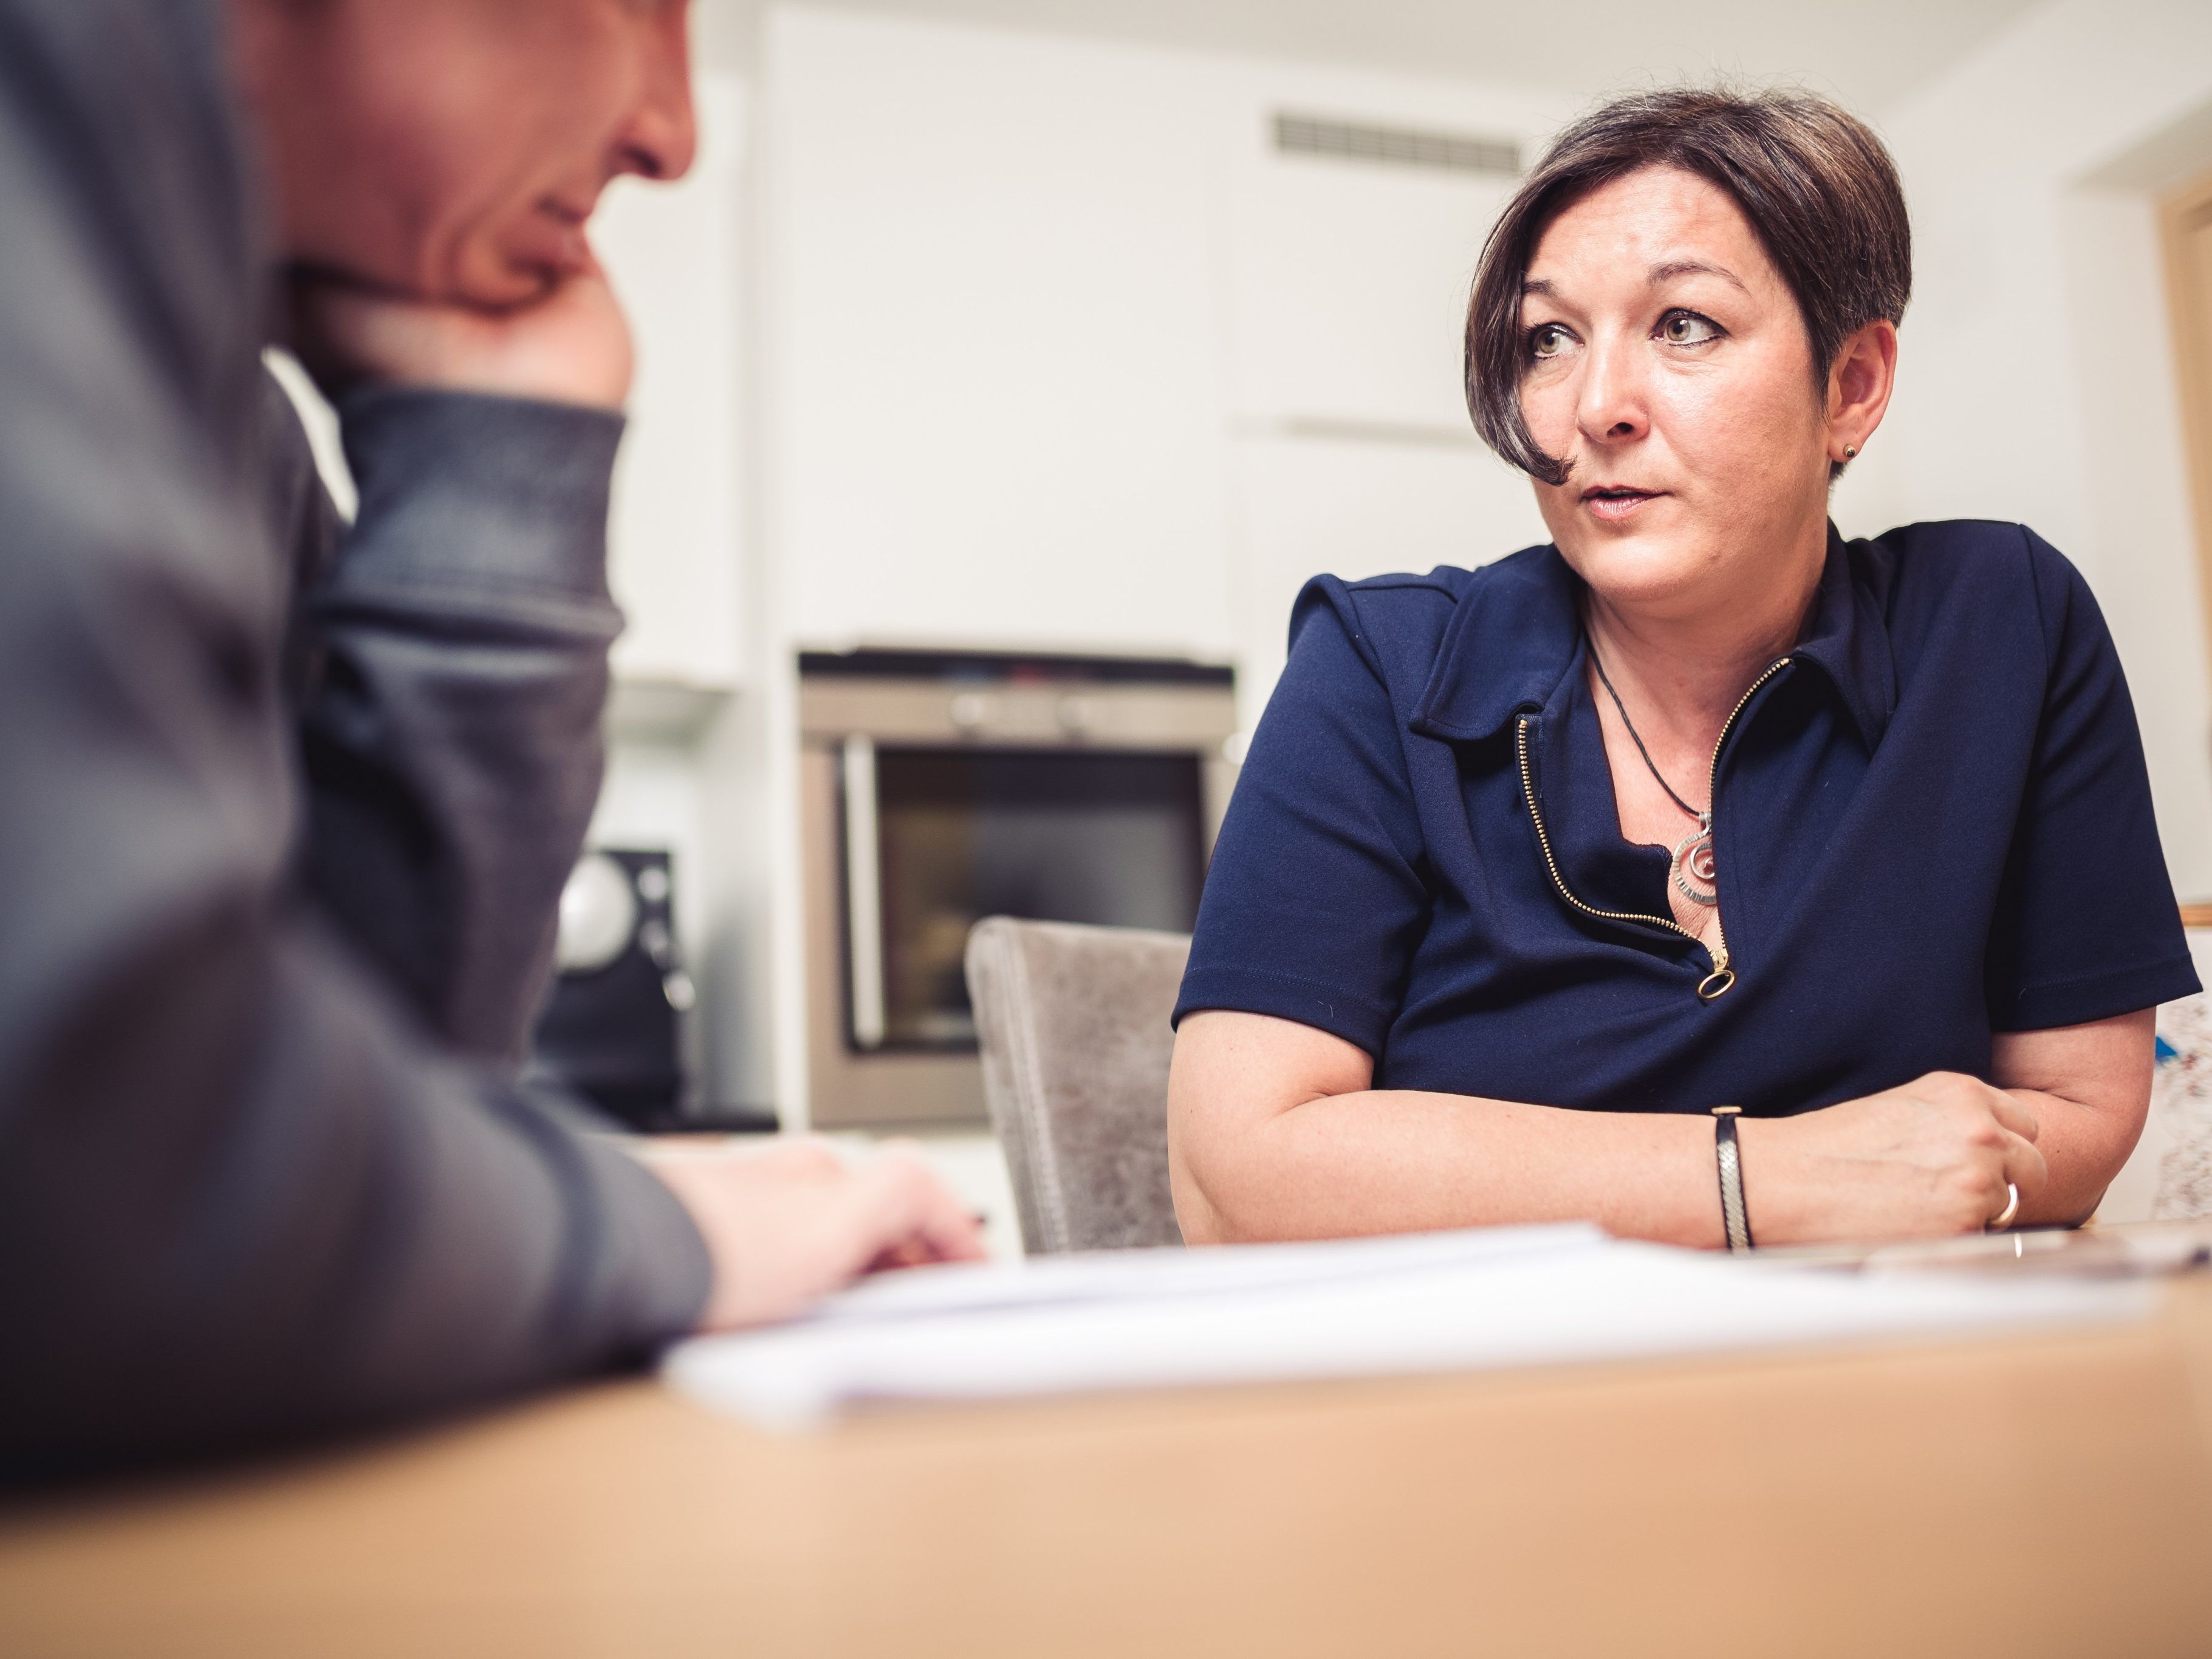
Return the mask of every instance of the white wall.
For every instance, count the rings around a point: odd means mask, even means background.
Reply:
[[[2156,195],[2212,165],[2212,6],[2178,0],[2057,0],[2033,12],[1881,123],[1905,178],[1916,225],[1916,295],[1904,329],[1900,387],[1887,424],[1838,496],[1838,521],[1853,535],[1921,519],[1973,516],[2024,520],[2072,556],[2091,583],[2112,628],[2137,702],[2170,868],[2182,897],[2212,896],[2212,710],[2168,320],[2153,210]]]

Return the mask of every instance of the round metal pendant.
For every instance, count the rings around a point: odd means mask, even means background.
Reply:
[[[1673,878],[1678,890],[1692,902],[1710,908],[1717,904],[1717,871],[1710,823],[1701,823],[1700,827],[1675,846],[1673,855]]]

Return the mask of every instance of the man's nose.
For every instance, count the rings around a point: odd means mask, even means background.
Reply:
[[[671,5],[665,17],[656,21],[646,64],[646,82],[641,100],[621,137],[623,171],[663,181],[678,179],[690,169],[697,152],[697,132],[690,71],[688,5]]]

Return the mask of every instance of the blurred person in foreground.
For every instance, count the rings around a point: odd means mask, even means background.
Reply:
[[[606,492],[632,367],[625,324],[592,258],[585,224],[611,179],[681,175],[693,153],[684,0],[0,0],[0,1474],[28,1479],[338,1431],[480,1401],[634,1361],[683,1332],[773,1319],[875,1265],[978,1255],[973,1220],[911,1158],[851,1167],[807,1143],[749,1157],[638,1158],[564,1128],[514,1081],[550,959],[557,897],[598,791],[606,647],[620,624],[604,582]],[[282,332],[336,399],[362,503],[355,526],[339,525],[259,350]]]
[[[2088,587],[2059,551],[2014,523],[1925,523],[1847,543],[1827,518],[1832,482],[1875,438],[1893,387],[1911,260],[1904,193],[1881,143],[1841,109],[1813,98],[1674,90],[1619,100],[1569,127],[1504,210],[1476,276],[1464,344],[1470,410],[1490,446],[1528,474],[1553,541],[1476,569],[1309,585],[1295,609],[1289,664],[1255,736],[1209,873],[1180,1008],[1170,1107],[1176,1212],[1194,1241],[1589,1218],[1625,1236],[1708,1247],[1913,1237],[2084,1220],[2137,1139],[2148,1100],[2154,1005],[2197,989],[2160,851],[2138,732],[2116,651]],[[2033,446],[2043,410],[1990,409],[1989,441]]]

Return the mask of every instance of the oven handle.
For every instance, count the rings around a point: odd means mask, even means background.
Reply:
[[[844,810],[844,843],[848,930],[847,953],[852,1035],[855,1048],[865,1052],[880,1048],[885,1036],[878,802],[875,745],[870,738],[857,733],[844,738],[842,754]]]

